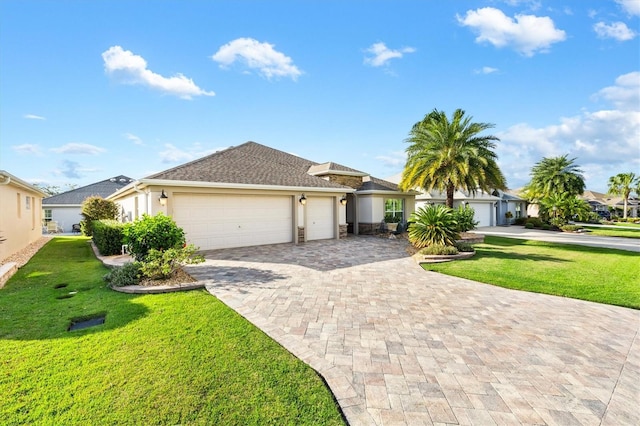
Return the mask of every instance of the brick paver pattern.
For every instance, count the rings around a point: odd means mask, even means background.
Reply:
[[[208,290],[325,377],[350,425],[455,424],[640,425],[640,312],[636,310],[507,289],[425,271],[406,253],[407,241],[370,237],[352,237],[342,240],[316,241],[298,245],[289,244],[209,251],[205,263],[188,268],[191,275],[205,282]]]

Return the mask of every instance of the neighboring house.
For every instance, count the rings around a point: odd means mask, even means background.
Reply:
[[[505,225],[526,214],[527,209],[527,202],[513,191],[495,191],[491,194],[478,190],[475,194],[457,189],[454,193],[454,200],[453,207],[466,206],[470,207],[474,209],[474,218],[478,223],[477,227]],[[430,192],[420,191],[416,198],[416,209],[434,204],[446,204],[446,193],[435,190]],[[399,183],[401,179],[401,173],[386,179],[393,182]],[[508,220],[506,216],[507,211],[511,212],[512,218]]]
[[[595,191],[587,190],[581,195],[580,199],[587,201],[592,208],[592,210],[602,216],[607,216],[611,210],[617,210],[619,215],[622,216],[622,212],[624,208],[624,201],[622,197],[618,196],[613,196],[609,194],[601,193]],[[631,217],[638,217],[638,199],[634,197],[630,197],[627,202],[628,216]]]
[[[41,218],[41,210],[42,198],[47,195],[38,188],[27,183],[5,171],[0,169],[0,239],[4,239],[0,244],[0,262],[39,239],[42,235]]]
[[[134,179],[121,175],[98,182],[45,198],[42,202],[43,206],[43,218],[45,222],[56,221],[61,228],[63,232],[72,232],[72,226],[79,223],[83,218],[81,213],[82,205],[86,198],[93,196],[97,196],[105,198],[132,182]]]
[[[345,238],[348,233],[365,234],[377,231],[386,212],[392,212],[406,220],[414,209],[414,193],[400,192],[395,184],[370,176],[366,173],[331,162],[320,164],[253,142],[247,142],[133,182],[109,197],[120,205],[122,222],[132,221],[146,214],[153,215],[162,212],[173,217],[178,226],[185,230],[187,241],[204,250],[281,243],[298,243],[312,240]]]

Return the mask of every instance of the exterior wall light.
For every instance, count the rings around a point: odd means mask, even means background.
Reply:
[[[307,199],[304,193],[303,193],[299,199],[300,204],[304,206],[305,204],[306,206]]]
[[[161,206],[166,206],[168,198],[169,198],[166,194],[164,190],[165,189],[163,189],[160,196],[159,195],[159,199],[158,199]]]
[[[341,205],[345,206],[347,204],[347,200],[346,196],[343,195],[340,199],[339,201]]]

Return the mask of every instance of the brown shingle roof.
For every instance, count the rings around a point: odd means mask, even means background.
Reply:
[[[253,142],[247,142],[236,147],[232,147],[176,167],[147,177],[146,179],[171,180],[197,182],[209,182],[239,184],[268,185],[298,187],[307,187],[344,189],[349,188],[308,174],[309,168],[318,164],[311,161]]]

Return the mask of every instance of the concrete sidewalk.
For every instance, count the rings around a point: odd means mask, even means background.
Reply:
[[[315,241],[299,245],[287,244],[213,251],[206,253],[206,263],[187,267],[189,274],[206,283],[208,290],[320,373],[326,380],[351,425],[409,425],[453,424],[640,425],[640,396],[640,311],[559,297],[505,289],[422,270],[406,252],[407,241],[367,237],[352,237],[342,240]]]
[[[530,229],[515,225],[512,226],[480,227],[471,232],[487,235],[492,235],[523,239],[536,240],[596,247],[609,248],[631,251],[640,252],[640,240],[638,239],[615,237],[608,237],[591,235],[588,233],[571,233]]]

